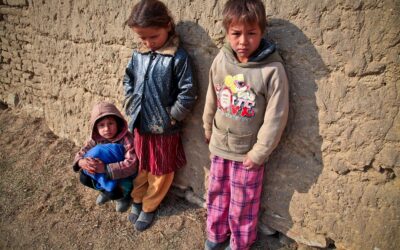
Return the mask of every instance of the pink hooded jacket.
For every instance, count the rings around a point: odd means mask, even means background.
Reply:
[[[119,162],[108,164],[106,169],[108,176],[112,179],[119,179],[131,176],[137,172],[138,161],[134,149],[134,139],[132,134],[128,130],[128,126],[126,121],[118,109],[113,104],[106,102],[99,102],[92,109],[90,122],[91,128],[91,137],[86,141],[84,145],[75,156],[73,164],[73,170],[77,172],[81,169],[78,164],[79,160],[84,158],[85,153],[98,144],[113,143],[118,143],[124,145],[125,153],[125,159]],[[102,118],[111,115],[116,118],[118,126],[118,135],[111,141],[108,140],[99,135],[96,126],[96,122]]]

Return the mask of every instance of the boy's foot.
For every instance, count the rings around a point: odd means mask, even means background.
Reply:
[[[128,210],[131,203],[131,198],[129,197],[127,198],[123,198],[116,200],[116,211],[119,212],[124,212]]]
[[[111,200],[110,198],[103,193],[100,193],[97,198],[96,200],[96,204],[98,205],[102,205]]]
[[[142,210],[142,203],[137,203],[133,202],[131,208],[131,212],[128,216],[128,220],[133,224],[135,224]]]
[[[135,226],[136,230],[141,231],[143,231],[150,227],[150,226],[153,221],[155,212],[151,212],[145,213],[147,212],[142,211],[139,216],[136,222],[135,221]]]
[[[205,250],[229,250],[231,249],[229,245],[229,237],[226,241],[219,243],[217,243],[210,241],[207,239],[205,243]]]

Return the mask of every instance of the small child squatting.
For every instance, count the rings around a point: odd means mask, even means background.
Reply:
[[[132,185],[133,179],[137,172],[137,167],[138,161],[134,151],[134,142],[132,134],[128,130],[128,126],[126,121],[120,112],[113,104],[106,102],[101,102],[93,106],[90,119],[91,129],[90,137],[76,155],[73,164],[73,170],[80,173],[80,182],[85,186],[101,191],[96,201],[99,206],[110,200],[116,200],[116,211],[123,212],[129,208],[131,202],[130,193],[133,187]]]

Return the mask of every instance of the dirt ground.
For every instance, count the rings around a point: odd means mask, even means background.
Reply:
[[[20,111],[12,110],[2,106],[0,112],[0,249],[204,249],[205,232],[204,230],[206,210],[189,203],[171,191],[158,209],[155,221],[150,229],[140,233],[135,230],[127,219],[128,212],[122,213],[115,212],[115,204],[109,203],[102,206],[96,206],[95,201],[98,192],[84,187],[79,183],[77,174],[72,171],[71,164],[73,156],[78,149],[72,142],[57,137],[51,132],[42,119],[31,117]],[[289,246],[281,244],[277,236],[261,236],[251,249],[295,249],[293,244]]]

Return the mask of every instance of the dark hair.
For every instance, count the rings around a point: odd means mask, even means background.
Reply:
[[[247,23],[258,23],[259,26],[262,32],[264,32],[267,25],[265,7],[261,0],[230,0],[225,3],[223,14],[223,25],[226,31],[228,31],[230,24],[235,21]]]
[[[142,0],[134,6],[129,17],[124,24],[131,28],[136,27],[146,28],[151,27],[160,27],[165,28],[171,25],[171,30],[168,35],[173,35],[175,32],[175,28],[174,21],[168,9],[164,3],[160,1],[156,0]]]

